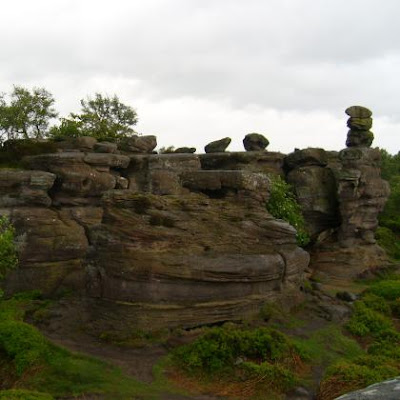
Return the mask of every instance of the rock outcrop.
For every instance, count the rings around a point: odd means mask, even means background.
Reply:
[[[298,150],[286,157],[285,164],[287,179],[294,187],[306,221],[307,229],[311,236],[314,244],[310,249],[311,255],[311,268],[315,270],[317,275],[331,279],[344,279],[353,278],[366,270],[384,265],[388,261],[385,252],[376,244],[374,233],[378,225],[378,215],[383,209],[389,194],[389,187],[387,182],[380,178],[380,150],[370,148],[370,143],[359,139],[349,143],[349,136],[346,143],[349,147],[339,152],[326,152],[322,149],[312,149]],[[365,129],[372,123],[370,110],[359,106],[352,106],[345,111],[350,117],[348,124],[351,128],[351,132],[359,138],[367,135],[367,131],[358,129],[356,125]]]
[[[255,152],[229,162],[236,163],[236,169],[202,169],[202,159],[199,155],[182,153],[158,154],[118,153],[114,146],[84,141],[80,138],[77,144],[70,143],[69,148],[57,153],[29,156],[24,159],[25,171],[0,170],[0,185],[3,189],[1,212],[8,215],[16,227],[20,266],[7,276],[6,287],[7,293],[35,288],[50,296],[68,290],[82,297],[75,315],[82,315],[99,331],[110,329],[125,329],[129,326],[151,329],[180,326],[189,327],[229,320],[237,320],[258,310],[262,303],[286,296],[298,296],[304,270],[309,262],[309,254],[296,245],[294,228],[283,221],[274,219],[265,208],[269,193],[269,180],[263,169],[281,172],[282,156]],[[222,166],[228,153],[212,155],[215,163]],[[251,166],[264,165],[261,172]]]
[[[75,308],[72,314],[89,322],[95,330],[143,328],[188,327],[239,319],[254,312],[266,301],[298,297],[304,271],[311,257],[311,266],[318,274],[332,278],[352,277],[366,269],[382,265],[386,256],[373,239],[378,217],[388,195],[388,185],[380,177],[378,150],[360,146],[352,146],[338,153],[315,149],[298,150],[287,156],[266,151],[222,152],[199,155],[188,153],[152,154],[156,142],[153,136],[137,136],[120,144],[98,143],[92,138],[78,138],[57,144],[58,152],[24,157],[25,170],[0,170],[0,215],[8,215],[16,228],[20,267],[8,274],[5,284],[7,294],[22,290],[39,289],[47,296],[70,290],[80,298],[71,302]],[[294,227],[273,217],[265,210],[270,188],[269,173],[285,176],[294,187],[314,244],[307,252],[297,246]],[[358,107],[351,118],[371,118]]]

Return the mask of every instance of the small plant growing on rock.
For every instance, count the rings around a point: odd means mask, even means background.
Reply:
[[[6,272],[10,269],[15,268],[18,262],[16,249],[14,241],[14,237],[15,231],[13,227],[9,221],[6,217],[0,217],[0,279],[4,278]]]
[[[301,210],[300,205],[298,204],[292,189],[290,185],[283,180],[279,175],[270,175],[269,177],[271,182],[270,191],[270,196],[267,205],[268,211],[276,218],[284,220],[293,226],[297,230],[296,238],[299,245],[303,247],[309,243],[310,238],[305,228],[305,222]]]

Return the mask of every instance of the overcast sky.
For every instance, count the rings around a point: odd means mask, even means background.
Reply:
[[[11,92],[13,84],[29,87],[44,87],[56,97],[56,107],[62,117],[79,110],[79,100],[97,92],[112,95],[117,94],[121,101],[134,107],[139,115],[138,132],[157,135],[159,146],[195,146],[200,153],[208,142],[227,136],[232,138],[231,150],[242,150],[242,138],[249,132],[260,132],[270,139],[270,151],[292,152],[294,148],[315,147],[338,150],[344,147],[347,134],[345,108],[355,104],[364,105],[373,110],[375,145],[397,154],[400,147],[400,0],[112,0],[3,0],[1,4],[0,25],[0,92]]]

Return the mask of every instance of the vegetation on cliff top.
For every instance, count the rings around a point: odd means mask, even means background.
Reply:
[[[38,139],[47,138],[60,139],[68,137],[91,136],[101,140],[125,137],[134,133],[133,127],[138,121],[137,113],[133,108],[121,102],[116,95],[111,96],[95,93],[93,97],[89,97],[80,100],[81,108],[80,113],[70,113],[69,117],[60,119],[60,124],[50,128],[50,124],[58,115],[54,107],[55,100],[52,94],[43,88],[34,88],[30,90],[20,86],[15,86],[7,98],[5,94],[0,94],[0,143],[6,140],[15,139],[27,139],[31,138]]]

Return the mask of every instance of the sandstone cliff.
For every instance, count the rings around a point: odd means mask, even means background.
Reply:
[[[386,262],[385,254],[376,244],[374,238],[378,214],[388,197],[388,186],[380,177],[378,150],[362,146],[351,147],[338,153],[315,149],[298,150],[289,155],[261,151],[197,154],[152,154],[154,138],[145,138],[125,150],[112,144],[101,144],[90,138],[82,138],[58,144],[58,152],[24,157],[25,170],[0,169],[0,214],[9,216],[16,228],[20,267],[8,274],[4,285],[8,294],[21,290],[40,289],[47,297],[71,291],[84,318],[98,321],[115,329],[121,326],[152,328],[183,326],[187,327],[238,319],[259,309],[261,304],[282,297],[298,296],[304,273],[309,264],[319,274],[331,277],[353,277],[368,268],[380,266]],[[266,210],[270,183],[267,173],[280,174],[293,184],[304,214],[313,243],[307,252],[296,245],[294,228],[285,222],[272,217]]]

